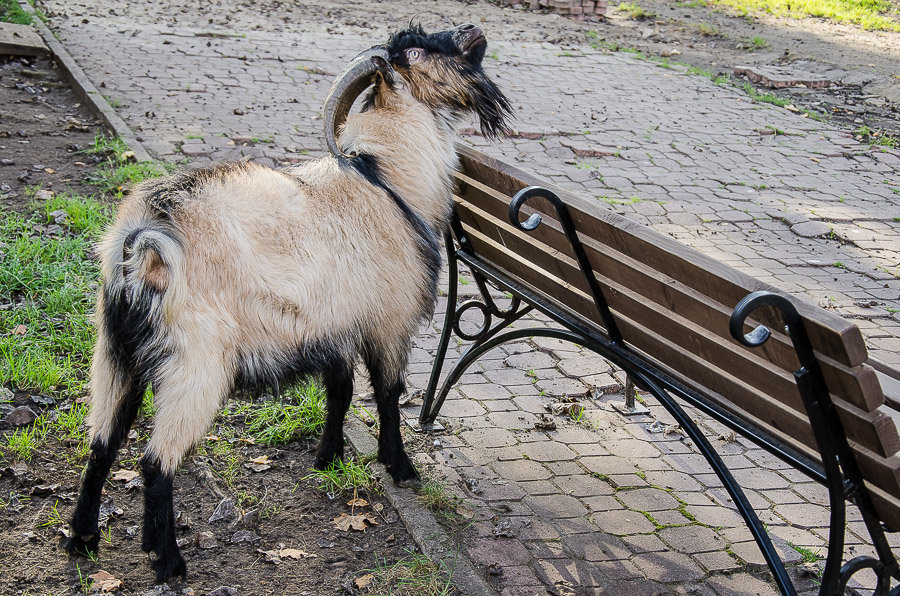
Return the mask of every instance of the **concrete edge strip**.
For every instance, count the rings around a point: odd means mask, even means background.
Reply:
[[[122,118],[117,114],[75,61],[40,18],[35,14],[32,6],[25,0],[19,0],[19,4],[23,10],[33,15],[32,23],[54,56],[78,96],[93,109],[105,126],[121,139],[134,153],[136,160],[140,162],[155,161],[142,145]]]
[[[456,588],[468,596],[496,596],[497,592],[486,583],[460,548],[448,535],[435,518],[417,499],[414,493],[409,489],[395,486],[381,464],[376,467],[382,479],[385,495],[398,512],[411,535],[424,554],[434,561],[444,564],[451,575],[451,581]],[[377,442],[364,424],[353,415],[349,415],[345,421],[344,434],[357,454],[371,453],[377,451]]]

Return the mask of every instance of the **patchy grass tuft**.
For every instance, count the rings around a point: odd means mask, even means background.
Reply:
[[[372,594],[398,596],[448,596],[454,593],[448,570],[432,561],[423,554],[410,553],[410,555],[390,565],[386,564],[377,568],[365,570],[356,580],[358,586],[363,586],[360,590],[362,594]]]
[[[285,443],[304,437],[315,435],[324,424],[325,414],[325,394],[323,389],[314,382],[307,381],[286,391],[282,396],[273,399],[250,411],[247,416],[248,430],[257,442],[269,445],[276,445]]]

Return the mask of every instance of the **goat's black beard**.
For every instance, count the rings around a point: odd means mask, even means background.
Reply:
[[[512,114],[512,108],[507,98],[493,82],[483,74],[472,81],[471,97],[474,109],[479,118],[481,131],[486,138],[496,140],[505,133],[508,127],[507,120]]]

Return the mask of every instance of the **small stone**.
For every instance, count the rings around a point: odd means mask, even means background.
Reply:
[[[233,500],[229,498],[224,498],[217,506],[215,510],[208,520],[210,524],[220,521],[230,522],[237,519],[238,515]]]
[[[67,223],[68,218],[68,214],[63,210],[56,210],[49,213],[49,217],[53,218],[54,222],[61,225]]]
[[[0,165],[5,166],[9,166],[14,165],[15,162],[13,160],[3,158],[5,159],[0,159]]]
[[[16,132],[17,136],[24,138],[28,137],[29,135],[27,131],[23,129]]]
[[[245,113],[243,109],[239,108],[235,108],[233,112],[236,115],[244,115]]]
[[[234,588],[226,586],[222,586],[210,592],[209,592],[207,596],[234,596],[238,594],[238,591]]]
[[[29,398],[30,401],[36,405],[43,406],[50,406],[55,404],[55,400],[51,396],[43,395],[31,395]]]
[[[212,549],[218,546],[217,540],[212,532],[204,531],[206,532],[200,532],[197,536],[197,542],[198,546],[202,549]]]
[[[37,417],[36,413],[27,406],[19,406],[6,415],[4,421],[15,427],[19,427],[27,425],[33,422]]]
[[[230,540],[231,543],[254,542],[261,540],[261,537],[254,532],[250,530],[239,530],[233,534]]]

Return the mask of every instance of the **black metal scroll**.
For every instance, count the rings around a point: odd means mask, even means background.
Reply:
[[[830,596],[843,593],[851,577],[860,570],[868,568],[874,571],[878,579],[875,595],[884,596],[900,593],[900,587],[890,590],[891,578],[900,580],[900,569],[888,543],[853,453],[850,447],[802,319],[793,304],[783,296],[765,290],[748,294],[735,308],[729,324],[731,336],[747,347],[761,346],[772,334],[765,325],[759,325],[747,334],[743,333],[745,322],[753,311],[763,306],[772,306],[781,312],[801,367],[794,374],[822,461],[825,474],[824,484],[829,493],[831,515],[828,551],[820,591],[821,596]],[[847,499],[855,503],[860,511],[877,553],[877,558],[863,556],[855,558],[841,567],[844,548]]]

